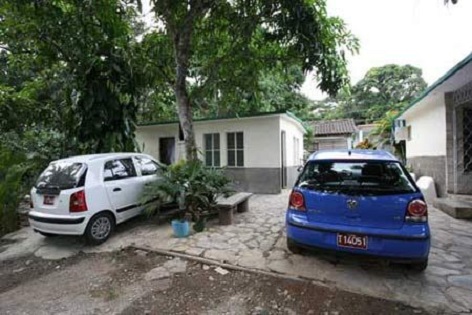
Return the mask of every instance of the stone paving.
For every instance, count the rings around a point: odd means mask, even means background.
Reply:
[[[228,226],[220,226],[213,222],[207,230],[184,239],[173,238],[170,226],[166,224],[157,226],[152,224],[142,224],[120,227],[115,235],[103,245],[96,247],[88,247],[75,238],[63,238],[45,239],[27,228],[9,235],[5,238],[18,241],[14,244],[0,247],[0,261],[24,254],[33,253],[37,256],[47,259],[57,259],[70,256],[80,251],[91,252],[111,251],[131,245],[138,245],[145,248],[175,251],[240,266],[310,279],[316,283],[331,286],[358,293],[400,301],[416,307],[422,307],[439,312],[472,313],[472,222],[454,219],[435,209],[430,209],[430,223],[433,235],[429,268],[422,274],[413,273],[402,266],[389,266],[377,260],[367,261],[354,258],[346,258],[338,259],[332,256],[307,254],[297,255],[289,253],[285,246],[284,223],[284,213],[288,198],[288,191],[278,195],[255,195],[250,200],[250,211],[235,215],[235,224]]]

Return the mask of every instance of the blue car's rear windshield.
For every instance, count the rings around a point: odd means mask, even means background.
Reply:
[[[398,162],[384,161],[310,161],[306,165],[298,180],[297,185],[299,187],[318,191],[346,193],[365,195],[386,195],[411,193],[416,192],[416,187],[406,175],[403,167]]]

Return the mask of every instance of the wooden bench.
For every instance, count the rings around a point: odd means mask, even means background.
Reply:
[[[218,211],[219,221],[220,225],[229,225],[233,223],[233,214],[236,212],[244,212],[248,211],[249,207],[249,199],[253,194],[251,193],[239,192],[227,198],[218,198],[217,202],[218,206]]]

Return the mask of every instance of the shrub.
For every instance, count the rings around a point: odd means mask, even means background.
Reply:
[[[9,150],[3,147],[0,147],[0,236],[8,233],[14,231],[19,228],[19,217],[17,209],[24,194],[26,192],[22,181],[24,176],[31,166],[27,161],[25,156],[20,154],[16,154]]]
[[[151,214],[159,208],[162,203],[174,201],[178,204],[181,210],[181,219],[191,219],[197,223],[196,229],[200,229],[202,223],[205,219],[205,214],[213,212],[216,208],[218,196],[227,195],[232,191],[229,188],[230,180],[225,176],[221,170],[205,167],[201,161],[182,161],[175,164],[163,168],[162,175],[162,179],[146,187],[143,196],[143,203],[146,203],[157,198],[159,202],[157,207],[147,209],[147,213]]]
[[[60,158],[65,152],[62,148],[66,140],[63,135],[53,130],[42,129],[38,127],[30,127],[19,133],[15,131],[1,132],[0,141],[0,236],[13,231],[19,227],[17,210],[22,198],[30,189],[38,177],[39,173],[43,171],[50,161]]]
[[[358,143],[355,148],[358,149],[376,149],[375,145],[372,143],[366,138],[361,142]]]

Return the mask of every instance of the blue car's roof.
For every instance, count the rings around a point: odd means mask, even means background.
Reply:
[[[309,156],[308,161],[329,160],[365,160],[388,161],[394,161],[398,162],[397,158],[389,152],[381,150],[370,150],[354,149],[350,150],[346,149],[341,149],[339,150],[321,150],[314,153]]]

